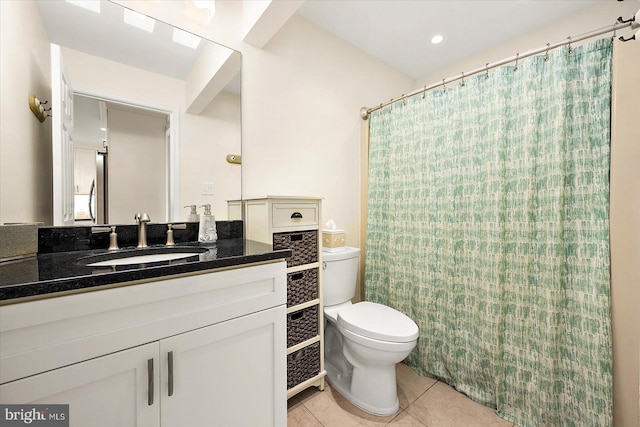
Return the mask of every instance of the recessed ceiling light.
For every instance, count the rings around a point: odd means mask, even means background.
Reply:
[[[128,24],[142,29],[149,32],[153,32],[156,20],[142,14],[129,9],[124,9],[124,22]]]
[[[443,40],[443,36],[441,35],[435,35],[431,40],[432,43],[434,44],[438,44],[442,42]]]
[[[174,27],[173,32],[173,41],[194,49],[196,49],[200,42],[201,38],[195,35],[179,29]]]
[[[101,11],[100,5],[100,1],[98,0],[66,0],[66,2],[82,8],[96,13],[100,13]]]

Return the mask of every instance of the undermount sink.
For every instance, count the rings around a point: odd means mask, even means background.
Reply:
[[[108,267],[126,265],[145,264],[168,261],[177,260],[197,256],[201,253],[208,251],[204,248],[149,248],[142,250],[137,250],[97,255],[80,260],[81,264],[90,267]]]

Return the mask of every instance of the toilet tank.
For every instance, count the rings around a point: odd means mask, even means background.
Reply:
[[[322,256],[323,264],[323,303],[324,307],[340,304],[351,300],[355,294],[359,260],[360,249],[351,247],[345,247],[344,251],[334,252],[323,252]]]

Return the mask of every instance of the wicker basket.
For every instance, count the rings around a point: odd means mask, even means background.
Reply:
[[[320,343],[318,342],[301,349],[288,355],[287,356],[287,390],[317,375],[320,371]]]
[[[294,252],[291,257],[286,258],[287,266],[290,267],[318,262],[318,254],[317,229],[312,231],[277,233],[273,233],[273,246],[274,250],[285,249],[290,249]]]
[[[289,273],[287,277],[287,306],[290,307],[318,298],[318,269],[314,268],[297,272]]]
[[[287,347],[290,347],[312,338],[318,335],[318,306],[316,305],[287,314]]]

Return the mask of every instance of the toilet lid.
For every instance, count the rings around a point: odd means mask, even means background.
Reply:
[[[407,342],[417,339],[419,332],[418,327],[413,320],[404,314],[390,307],[372,302],[362,302],[340,309],[337,316],[338,325],[352,332],[366,337],[389,342]]]

